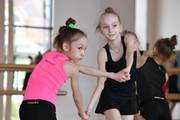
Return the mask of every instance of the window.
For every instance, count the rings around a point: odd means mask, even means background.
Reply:
[[[46,51],[51,49],[52,43],[52,20],[53,16],[52,12],[53,6],[53,0],[5,0],[5,13],[4,11],[5,19],[4,23],[5,27],[5,43],[4,41],[5,47],[5,63],[9,63],[9,57],[12,57],[8,55],[11,51],[13,55],[13,59],[10,63],[12,62],[18,64],[30,64],[31,60],[27,57],[30,56],[33,58],[38,55],[38,53],[44,54]],[[9,85],[10,86],[15,90],[22,90],[25,75],[25,71],[21,71],[17,72],[13,72],[13,83],[9,84],[7,78],[7,72],[4,73],[4,89],[7,89]],[[11,112],[6,110],[5,116],[9,116],[6,114],[12,114],[10,115],[9,115],[11,120],[19,120],[18,112],[19,106],[23,96],[19,95],[13,95],[11,98]],[[11,27],[9,21],[13,20]],[[12,13],[8,11],[12,8]],[[13,2],[12,7],[10,2]],[[14,32],[10,33],[10,31],[11,30]],[[8,98],[4,98],[4,102],[6,99]],[[5,120],[4,116],[3,119],[4,120]],[[8,39],[11,38],[13,39]],[[13,46],[12,48],[10,47]],[[4,104],[6,103],[5,101]]]

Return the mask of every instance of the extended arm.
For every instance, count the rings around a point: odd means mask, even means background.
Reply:
[[[116,80],[120,82],[127,80],[131,79],[130,78],[130,76],[126,70],[119,71],[118,73],[108,72],[107,72],[104,70],[99,70],[95,68],[87,66],[79,65],[78,64],[79,72],[80,72],[87,75],[99,77],[106,77]]]
[[[71,80],[71,84],[72,92],[73,95],[72,95],[76,106],[78,110],[78,113],[81,118],[86,120],[87,118],[88,120],[89,116],[85,114],[85,112],[83,108],[83,101],[81,92],[80,92],[78,80],[79,75],[79,71],[77,66],[76,65],[69,62],[65,62],[64,67],[66,72]]]
[[[136,45],[137,43],[136,37],[132,34],[126,34],[125,37],[125,41],[124,39],[127,48],[126,53],[126,70],[127,68],[130,73],[130,71],[134,60],[133,55],[134,57],[134,51],[137,50],[135,43]]]
[[[100,70],[97,69],[92,67],[80,65],[78,65],[79,71],[80,72],[87,75],[98,77],[106,77],[117,80],[118,81],[120,81],[124,74],[122,71],[117,74],[116,74],[112,72],[108,72]]]
[[[90,100],[89,104],[87,108],[87,112],[89,115],[91,111],[98,98],[99,97],[101,92],[104,87],[104,82],[106,78],[104,77],[98,77],[97,80],[97,84],[95,89]],[[105,69],[105,63],[107,58],[106,57],[103,49],[101,49],[98,53],[98,59],[97,57],[98,61],[97,59],[98,64],[98,68],[103,71],[107,71]]]

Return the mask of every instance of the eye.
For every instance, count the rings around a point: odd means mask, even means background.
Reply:
[[[108,26],[103,26],[103,30],[104,29],[108,28]]]
[[[82,50],[84,48],[82,47],[78,47],[79,50]]]
[[[117,27],[116,23],[114,26],[113,24],[113,27]]]

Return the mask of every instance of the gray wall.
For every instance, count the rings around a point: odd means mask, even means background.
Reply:
[[[106,7],[113,7],[116,12],[120,15],[121,19],[124,29],[128,29],[134,31],[134,17],[135,1],[129,0],[78,0],[74,1],[70,0],[55,0],[54,22],[54,36],[55,36],[59,28],[59,26],[64,25],[65,22],[68,17],[71,17],[75,19],[77,23],[76,27],[81,29],[85,31],[87,33],[89,40],[89,44],[87,49],[86,54],[82,61],[78,64],[81,64],[91,66],[97,68],[96,58],[98,50],[105,44],[104,40],[105,39],[98,34],[95,30],[97,23],[98,25],[99,17]],[[75,106],[72,98],[72,94],[69,81],[63,86],[62,90],[65,90],[69,93],[65,96],[58,96],[57,99],[57,116],[59,120],[78,120],[80,119],[77,114],[77,110]],[[84,103],[84,109],[87,106],[93,91],[96,85],[96,79],[97,78],[84,75],[81,74],[80,77],[79,81],[81,90],[83,95]],[[99,120],[104,119],[104,116],[95,114],[93,109],[91,116],[91,120]]]
[[[64,25],[64,23],[68,17],[72,17],[76,19],[77,23],[76,27],[82,29],[87,33],[89,40],[89,45],[84,58],[80,63],[81,64],[88,65],[97,68],[96,57],[98,50],[106,43],[104,39],[100,34],[95,32],[96,25],[98,24],[99,17],[106,7],[113,7],[116,12],[120,15],[121,21],[123,25],[123,29],[132,30],[130,31],[135,31],[135,22],[142,22],[140,21],[136,21],[135,4],[136,1],[132,0],[93,0],[89,1],[85,0],[75,0],[77,1],[67,0],[62,1],[58,0],[55,0],[54,21],[54,37],[58,30],[60,25]],[[179,25],[180,17],[178,11],[180,11],[180,0],[147,0],[147,15],[141,17],[147,17],[147,26],[146,24],[147,32],[146,40],[149,44],[149,49],[151,50],[155,41],[161,37],[170,37],[174,34],[180,36],[180,23]],[[69,80],[63,87],[62,90],[66,90],[69,94],[66,96],[57,96],[57,113],[58,119],[68,120],[73,119],[79,119],[77,115],[77,110],[73,102],[71,92]],[[84,99],[84,105],[85,109],[88,104],[91,95],[95,87],[96,83],[96,78],[94,77],[86,76],[81,74],[79,80],[81,89]],[[92,113],[91,120],[104,120],[104,116]],[[173,118],[176,120],[178,113],[173,114]],[[176,49],[178,50],[180,49],[180,45],[179,43]],[[139,2],[144,0],[138,0]],[[137,35],[141,36],[141,33]],[[177,41],[180,43],[180,39]]]

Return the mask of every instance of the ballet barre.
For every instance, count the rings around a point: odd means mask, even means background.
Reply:
[[[176,94],[168,93],[169,94],[164,94],[166,95],[166,99],[169,100],[180,100],[180,94]]]
[[[0,63],[0,71],[30,71],[34,69],[36,65],[34,64],[29,65],[23,64],[4,64]]]
[[[167,69],[166,69],[168,74],[180,74],[180,68],[169,68]]]
[[[29,65],[23,64],[6,64],[0,63],[0,71],[32,71],[35,67],[37,65],[33,64]],[[23,95],[24,93],[24,91],[10,90],[0,90],[0,95]],[[180,100],[180,94],[166,94],[166,98],[169,100]],[[168,68],[167,71],[168,74],[180,74],[180,68]],[[65,95],[68,93],[65,91],[59,91],[57,95]]]
[[[13,72],[16,71],[31,71],[35,68],[36,64],[26,65],[28,64],[8,64],[0,63],[0,72],[7,71]],[[24,92],[26,91],[20,90],[0,90],[0,95],[24,95]],[[57,93],[58,97],[59,95],[62,96],[67,95],[67,92],[62,90]]]
[[[169,100],[180,100],[180,94],[166,93],[165,96],[166,94],[166,99]],[[167,71],[168,74],[180,74],[180,68],[168,68]]]
[[[25,91],[21,90],[0,90],[0,95],[24,95]],[[67,92],[65,91],[60,91],[56,94],[59,95],[63,96],[67,94]]]

